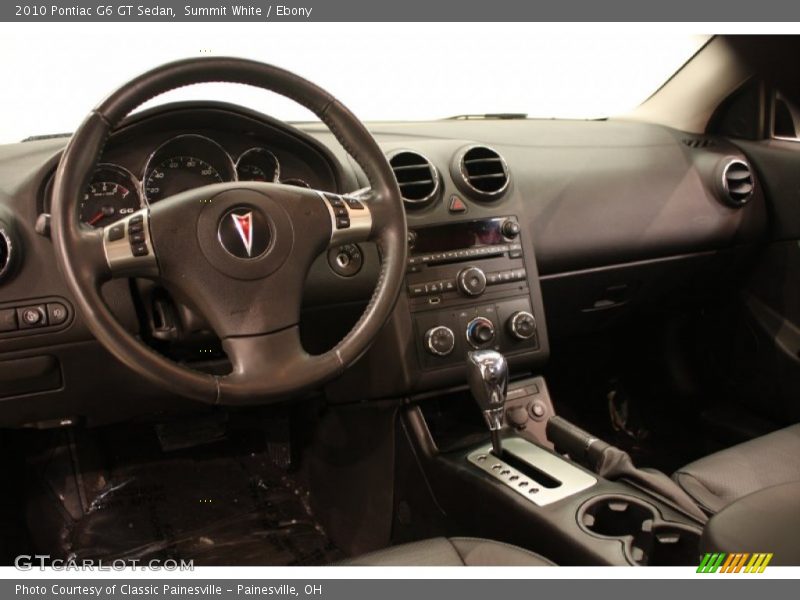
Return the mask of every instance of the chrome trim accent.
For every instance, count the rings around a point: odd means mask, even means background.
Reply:
[[[103,228],[103,244],[107,263],[114,277],[137,276],[145,276],[154,277],[158,275],[159,270],[149,229],[149,206],[121,219]],[[128,233],[129,221],[139,215],[143,216],[143,232],[145,236],[145,243],[148,248],[148,255],[140,257],[133,256]],[[108,240],[111,228],[121,224],[124,228],[124,234],[121,239],[113,241]]]
[[[466,295],[472,297],[476,297],[482,295],[486,289],[487,281],[485,273],[481,268],[473,265],[473,266],[466,267],[457,274],[457,283],[460,290]],[[465,280],[468,273],[476,270],[480,279],[482,279],[482,288],[478,291],[470,291],[466,285]]]
[[[471,347],[478,349],[482,348],[482,344],[477,344],[470,338],[470,331],[473,325],[479,322],[483,322],[491,327],[493,334],[492,339],[485,344],[490,344],[495,340],[497,332],[496,332],[494,324],[488,317],[478,316],[469,321],[466,327],[465,332],[466,341],[469,343]]]
[[[532,313],[523,310],[521,311],[516,311],[511,318],[510,327],[512,334],[521,340],[527,340],[533,338],[536,334],[536,320]],[[520,333],[517,328],[517,319],[524,316],[528,316],[534,321],[534,329],[530,335],[525,336]]]
[[[511,178],[510,172],[505,158],[496,150],[488,145],[480,144],[472,144],[461,149],[458,153],[457,163],[459,172],[463,181],[472,193],[480,197],[488,199],[496,199],[502,196],[507,190],[510,184]],[[478,148],[484,148],[496,154],[499,159],[506,178],[505,184],[499,189],[493,192],[486,192],[477,188],[470,183],[465,164],[465,156],[469,151]]]
[[[424,342],[427,350],[432,354],[438,356],[447,356],[452,353],[455,346],[455,336],[453,331],[447,326],[439,325],[441,326],[436,326],[430,329],[425,333]],[[440,330],[446,330],[452,336],[452,343],[448,351],[444,352],[435,349],[431,342],[433,336]]]
[[[2,237],[6,246],[6,259],[4,264],[0,265],[0,282],[10,271],[15,257],[14,254],[14,250],[15,250],[12,238],[4,226],[0,226],[0,237]]]
[[[409,199],[402,195],[402,189],[401,194],[402,201],[411,207],[419,207],[427,204],[433,201],[437,196],[441,189],[441,177],[438,169],[430,159],[425,155],[417,151],[406,149],[396,149],[391,151],[386,155],[393,173],[394,173],[394,167],[391,163],[391,160],[398,155],[405,153],[414,154],[422,158],[427,164],[432,176],[434,187],[432,191],[426,197],[417,200]],[[400,187],[398,181],[398,188]],[[395,179],[397,180],[396,174]]]
[[[722,189],[726,195],[729,205],[733,205],[735,207],[743,207],[751,200],[754,194],[756,182],[753,170],[749,163],[741,159],[735,158],[728,161],[722,171],[721,181]],[[749,173],[753,188],[743,200],[737,200],[731,196],[731,192],[729,187],[727,177],[728,171],[735,165],[740,165],[746,168]]]
[[[365,202],[363,198],[355,198],[362,204],[364,208],[360,210],[356,210],[352,209],[344,202],[350,222],[350,228],[340,229],[336,229],[336,217],[333,209],[322,191],[314,190],[328,210],[331,220],[331,238],[328,246],[341,245],[366,241],[368,240],[371,234],[373,222],[368,202]],[[334,193],[343,199],[345,197]],[[351,197],[348,193],[347,197]]]
[[[566,460],[522,438],[511,437],[503,440],[503,448],[518,458],[558,481],[560,485],[554,488],[547,488],[508,464],[491,453],[491,445],[484,446],[470,453],[467,458],[468,461],[526,499],[539,506],[545,506],[566,498],[593,486],[597,483],[597,479],[585,471],[573,465]]]
[[[271,157],[275,164],[275,172],[271,183],[280,183],[280,163],[276,155],[269,150],[263,147],[253,147],[241,153],[235,163],[236,177],[236,181],[241,181],[238,170],[240,162],[249,154],[265,154]]]

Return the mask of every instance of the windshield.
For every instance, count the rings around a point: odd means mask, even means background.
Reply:
[[[294,71],[331,92],[363,120],[425,120],[472,114],[516,113],[539,118],[594,119],[623,114],[638,106],[676,71],[707,41],[708,37],[655,31],[601,33],[602,24],[578,31],[529,24],[469,23],[443,29],[440,24],[391,24],[261,23],[215,24],[179,23],[75,24],[5,23],[0,28],[2,88],[0,95],[0,143],[16,142],[28,136],[72,132],[91,108],[115,88],[140,73],[168,61],[199,55],[229,55],[257,59]],[[182,89],[160,97],[149,105],[178,100],[209,99],[234,102],[288,121],[313,120],[313,115],[286,99],[244,86],[213,84]]]

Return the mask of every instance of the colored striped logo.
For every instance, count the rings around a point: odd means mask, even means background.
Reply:
[[[706,553],[697,569],[696,573],[763,573],[766,568],[773,557],[773,553]]]

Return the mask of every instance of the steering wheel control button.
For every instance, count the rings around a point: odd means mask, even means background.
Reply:
[[[343,198],[346,203],[351,210],[364,210],[364,205],[357,199],[352,197],[344,196]]]
[[[133,257],[143,257],[149,255],[149,250],[147,244],[143,244],[133,245],[132,243],[131,250]]]
[[[16,310],[12,308],[13,309],[4,309],[0,310],[0,333],[5,332],[13,331],[17,330],[17,317]]]
[[[268,250],[272,236],[270,225],[262,212],[249,206],[242,206],[233,208],[224,213],[218,225],[218,238],[221,245],[228,253],[237,258],[246,260],[260,257]]]
[[[108,240],[112,242],[117,241],[123,239],[125,234],[125,230],[124,223],[119,223],[109,227]]]
[[[485,317],[476,317],[469,322],[466,329],[466,336],[467,340],[473,347],[478,348],[488,345],[495,339],[495,328],[493,322],[489,319]]]
[[[47,315],[45,305],[36,305],[23,307],[17,309],[17,317],[20,329],[43,327],[47,325]]]
[[[432,355],[444,357],[449,355],[453,350],[455,346],[455,337],[453,331],[449,328],[445,326],[437,326],[428,330],[425,335],[424,340],[426,350]]]
[[[329,249],[327,258],[330,268],[337,274],[344,277],[351,277],[357,274],[361,269],[363,265],[363,254],[359,246],[355,244],[348,244]]]
[[[512,336],[519,340],[530,340],[536,333],[536,322],[534,317],[530,312],[524,311],[517,311],[509,319],[509,330]]]
[[[69,314],[65,305],[61,303],[49,303],[46,305],[48,322],[52,326],[60,325],[67,321]]]
[[[465,295],[472,296],[480,296],[485,290],[487,281],[485,273],[482,269],[473,266],[463,269],[458,275],[457,279],[459,288]]]
[[[448,209],[450,213],[456,213],[454,214],[465,213],[467,210],[467,206],[464,202],[460,197],[456,195],[452,195],[449,200]]]

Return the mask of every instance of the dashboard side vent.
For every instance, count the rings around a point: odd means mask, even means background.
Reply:
[[[401,192],[405,204],[410,207],[418,207],[428,204],[436,198],[440,188],[440,178],[437,168],[424,156],[414,151],[401,150],[392,154],[389,161]]]
[[[723,200],[728,204],[735,207],[741,207],[748,203],[753,196],[755,184],[753,174],[749,164],[739,159],[734,159],[727,162],[723,167],[721,180],[723,196]]]
[[[683,143],[688,147],[697,149],[704,148],[708,148],[715,147],[716,143],[714,139],[701,137],[699,138],[687,138],[683,139]]]
[[[503,195],[509,186],[510,178],[508,168],[504,159],[494,150],[485,146],[471,146],[459,153],[456,166],[462,180],[466,187],[466,191],[480,199],[491,200],[498,198]]]

